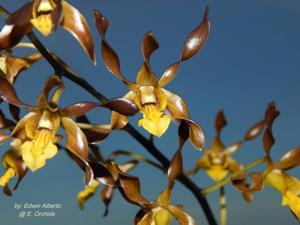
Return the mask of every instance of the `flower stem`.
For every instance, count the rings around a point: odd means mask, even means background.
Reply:
[[[252,168],[257,166],[262,163],[265,162],[265,158],[264,157],[257,160],[256,160],[249,164],[241,170],[240,170],[225,178],[219,182],[212,185],[202,190],[202,194],[206,194],[205,195],[218,189],[224,186],[232,181],[232,179],[246,172]]]
[[[162,171],[165,173],[166,171],[166,169],[159,164],[143,156],[142,155],[127,151],[121,150],[117,150],[119,151],[114,151],[113,153],[109,155],[108,160],[113,160],[118,156],[127,156],[137,160],[142,161],[148,164],[153,166]]]
[[[223,185],[220,189],[220,225],[226,225],[227,223],[227,208],[226,201],[225,188]]]

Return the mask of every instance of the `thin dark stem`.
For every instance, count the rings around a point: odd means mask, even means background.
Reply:
[[[73,74],[71,70],[67,69],[54,58],[53,56],[44,46],[33,33],[29,33],[28,37],[31,41],[44,57],[51,65],[54,68],[55,72],[62,76],[67,78],[78,85],[84,89],[101,102],[106,102],[108,99],[102,94],[98,91],[84,79],[79,77],[75,74]],[[202,208],[207,219],[210,225],[217,225],[217,223],[210,207],[205,196],[201,194],[201,189],[189,178],[186,175],[182,174],[176,179],[181,183],[188,189],[192,192]],[[167,157],[158,150],[151,141],[150,141],[136,130],[133,126],[128,123],[123,129],[135,139],[153,156],[167,169],[169,166],[170,162]]]

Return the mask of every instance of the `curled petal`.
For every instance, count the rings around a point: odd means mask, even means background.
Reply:
[[[5,101],[13,105],[25,108],[29,110],[35,110],[34,108],[25,104],[19,100],[16,93],[14,88],[9,82],[9,81],[4,78],[0,76],[0,97]]]
[[[230,155],[231,155],[236,152],[236,151],[240,149],[240,148],[243,143],[243,141],[239,141],[226,148],[225,153],[225,154]]]
[[[63,127],[66,131],[67,138],[66,143],[66,147],[74,154],[79,158],[84,161],[86,162],[88,159],[88,145],[87,140],[84,134],[81,130],[73,120],[67,117],[62,117],[61,120]]]
[[[130,100],[126,98],[126,96],[123,98],[119,98],[113,99],[104,104],[103,105],[103,106],[108,108],[112,110],[127,116],[131,116],[136,114],[139,111],[135,104]]]
[[[105,210],[103,216],[107,216],[108,212],[108,208],[111,201],[113,197],[114,189],[115,191],[115,186],[105,186],[102,190],[100,194],[100,196],[105,205]],[[119,165],[119,169],[125,173],[134,168],[138,163],[138,161],[134,160],[133,160],[126,163],[122,164]]]
[[[13,13],[7,18],[6,23],[2,29],[0,33],[0,51],[5,49],[9,49],[13,47],[18,44],[23,37],[29,32],[32,30],[32,26],[30,22],[31,14],[33,5],[33,1],[25,5],[20,9],[17,11]]]
[[[200,25],[193,31],[190,33],[185,42],[183,48],[179,61],[167,67],[158,83],[160,87],[162,87],[169,83],[176,75],[180,65],[182,61],[183,61],[187,60],[191,58],[201,50],[205,43],[207,39],[210,27],[210,25],[208,15],[208,7],[207,7],[202,21]]]
[[[244,198],[247,202],[251,202],[253,198],[252,195],[253,192],[261,191],[264,187],[264,175],[260,173],[255,173],[255,172],[250,174],[250,178],[252,179],[252,183],[250,185],[246,183],[246,178],[245,176],[239,177],[236,179],[232,180],[232,183],[235,188],[242,193]]]
[[[105,34],[109,24],[108,20],[98,11],[94,9],[94,22],[99,33],[102,39],[102,42],[101,51],[104,63],[107,69],[114,75],[120,79],[127,85],[131,88],[136,88],[136,85],[128,81],[121,72],[120,67],[120,63],[119,58],[116,52],[112,49],[108,43],[105,38]]]
[[[225,119],[224,111],[222,110],[218,112],[216,116],[215,123],[215,127],[218,137],[221,131],[227,124],[226,117]]]
[[[149,65],[148,67],[146,63],[144,63],[140,69],[136,77],[136,84],[139,85],[156,85],[157,79],[157,78],[150,67]]]
[[[19,121],[20,119],[20,113],[21,109],[17,106],[10,104],[9,105],[9,109],[10,113],[14,119],[15,121]]]
[[[267,127],[271,132],[272,130],[272,128],[274,120],[278,117],[280,113],[277,109],[277,107],[275,103],[276,102],[273,102],[269,104],[265,113],[265,121],[267,125]]]
[[[299,165],[300,163],[300,147],[299,147],[291,150],[285,154],[283,156],[280,161],[276,166],[276,168],[286,170],[293,168]]]
[[[266,129],[266,130],[263,137],[263,143],[264,149],[267,155],[269,155],[272,147],[274,145],[275,141],[275,139],[272,133],[269,129]]]
[[[207,6],[205,10],[204,16],[201,23],[195,30],[190,33],[184,45],[181,57],[182,62],[183,61],[189,59],[199,52],[203,47],[207,39],[210,28],[210,24],[208,16],[208,14],[209,10]]]
[[[175,179],[182,173],[183,169],[182,155],[181,153],[182,149],[181,148],[177,150],[172,159],[169,167],[167,173],[169,185],[171,185],[173,184]]]
[[[99,125],[101,126],[97,126],[88,128],[82,128],[82,130],[84,133],[88,141],[88,143],[95,144],[99,143],[106,139],[111,132],[111,130],[109,126],[103,125]]]
[[[28,171],[28,169],[26,165],[22,159],[20,159],[16,162],[15,167],[15,169],[18,180],[17,178],[17,182],[14,187],[13,190],[16,190],[18,187],[20,183],[21,182]]]
[[[65,1],[62,1],[63,13],[63,17],[60,23],[61,26],[72,34],[78,41],[91,60],[95,63],[96,62],[94,48],[93,40],[92,38],[90,29],[86,20],[82,14],[75,8],[69,4]]]
[[[93,172],[94,178],[96,180],[106,185],[114,186],[115,184],[115,182],[113,176],[111,172],[107,167],[106,165],[99,162],[89,162],[90,165]]]
[[[115,187],[111,186],[105,186],[100,193],[100,196],[102,200],[105,205],[105,210],[103,216],[104,217],[106,217],[108,215],[109,209],[110,208],[108,208],[111,201],[112,200]]]
[[[153,52],[159,48],[159,45],[154,36],[152,32],[147,32],[145,35],[141,44],[141,49],[143,56],[144,60],[144,64],[143,65],[138,73],[136,80],[136,84],[141,85],[154,85],[158,81],[151,68],[150,63],[150,58]]]
[[[57,111],[58,109],[58,105],[57,107],[58,100],[64,88],[64,85],[62,81],[56,76],[50,76],[45,83],[45,84],[42,91],[38,97],[36,103],[39,108],[49,109],[52,111]],[[55,88],[51,99],[49,99],[49,96],[50,92]]]
[[[113,111],[120,113],[124,115],[129,116],[136,114],[138,112],[138,108],[136,107],[134,103],[124,98],[118,98],[110,100],[109,101],[103,104],[96,103],[92,102],[82,102],[76,103],[70,106],[69,106],[61,111],[62,115],[70,117],[75,116],[81,116],[85,114],[91,110],[97,107],[104,107],[108,108]]]
[[[114,112],[113,110],[111,117],[111,130],[117,129],[121,129],[126,126],[126,125],[128,122],[128,118],[125,116],[117,112]],[[124,95],[123,98],[128,100],[132,102],[134,102],[135,95],[137,95],[132,91],[130,91]]]
[[[109,169],[112,174],[117,181],[118,179],[119,184],[118,187],[121,193],[126,200],[131,203],[141,206],[147,205],[150,202],[144,198],[141,194],[140,182],[138,177],[131,176],[121,171],[115,163],[111,163]]]
[[[248,141],[248,140],[252,140],[258,137],[262,132],[265,126],[265,120],[263,120],[259,122],[252,126],[246,133],[244,139]]]
[[[19,133],[25,132],[25,124],[28,128],[30,121],[34,120],[37,125],[39,119],[41,115],[40,113],[31,112],[22,117],[21,119],[16,125],[12,132],[11,132],[10,136],[17,138],[19,137],[17,136],[21,136],[23,135]],[[29,135],[27,134],[26,134],[27,136]]]
[[[22,58],[15,57],[11,56],[8,56],[6,60],[7,66],[7,72],[5,76],[11,83],[14,83],[16,78],[18,74],[24,70],[28,69],[30,66],[42,58],[42,55],[39,53],[35,53]]]
[[[196,149],[201,150],[203,149],[205,140],[204,135],[203,129],[196,123],[190,119],[189,118],[188,110],[186,105],[184,101],[177,95],[171,92],[164,89],[162,89],[165,94],[167,97],[167,109],[170,113],[172,117],[176,119],[181,120],[181,123],[185,123],[188,127],[188,135],[190,140],[192,144]]]
[[[190,215],[183,211],[181,207],[170,205],[169,207],[168,205],[168,210],[174,215],[176,219],[179,223],[181,225],[196,225],[196,222]]]

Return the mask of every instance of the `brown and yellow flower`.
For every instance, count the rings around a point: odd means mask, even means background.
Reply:
[[[204,169],[207,175],[215,181],[219,181],[225,178],[229,173],[233,173],[242,169],[243,165],[232,158],[232,154],[234,154],[241,146],[245,141],[252,140],[258,136],[262,132],[265,125],[265,120],[261,121],[250,128],[247,132],[243,140],[239,141],[232,145],[228,147],[225,146],[220,137],[221,131],[227,124],[223,111],[219,111],[216,117],[215,123],[215,127],[217,134],[212,143],[210,148],[204,150],[204,155],[197,160],[195,169],[189,173],[196,173],[200,169]]]
[[[285,171],[296,167],[300,165],[300,147],[295,148],[289,151],[283,155],[279,162],[274,162],[271,157],[270,153],[272,147],[275,142],[275,139],[273,135],[273,122],[279,114],[279,112],[276,108],[275,103],[271,103],[266,110],[265,119],[267,126],[264,134],[263,143],[264,148],[266,155],[265,159],[266,165],[266,169],[262,172],[254,172],[250,174],[252,180],[252,184],[250,185],[246,183],[246,177],[244,177],[233,180],[233,183],[237,189],[248,196],[252,196],[252,193],[263,190],[265,184],[273,188],[281,193],[282,197],[282,206],[288,206],[298,220],[300,221],[300,180],[290,175]],[[251,202],[252,197],[247,199]]]
[[[64,88],[62,81],[56,76],[51,76],[46,82],[43,90],[37,99],[37,107],[32,107],[23,103],[19,100],[13,87],[5,78],[0,77],[0,95],[2,99],[9,103],[26,109],[30,111],[17,123],[10,136],[16,137],[22,133],[25,137],[20,147],[22,157],[27,167],[33,171],[37,170],[44,166],[47,160],[53,157],[57,154],[58,148],[56,144],[60,139],[60,136],[56,133],[61,126],[66,132],[66,148],[84,162],[88,162],[88,143],[86,137],[75,121],[70,117],[80,116],[97,107],[105,107],[115,111],[129,115],[136,113],[136,106],[127,100],[123,99],[116,99],[109,101],[105,104],[101,105],[97,103],[89,102],[80,102],[63,109],[58,106],[58,102],[61,94]],[[53,91],[51,98],[49,98],[49,94]]]
[[[2,158],[2,165],[5,170],[4,174],[0,177],[0,184],[3,188],[4,193],[11,196],[11,192],[8,186],[9,182],[16,176],[18,177],[18,180],[14,188],[14,190],[17,188],[20,182],[23,178],[27,172],[27,168],[22,158],[21,152],[21,148],[22,141],[19,139],[15,138],[13,142],[11,144],[11,149],[9,150],[5,153],[4,154]]]
[[[40,53],[36,53],[30,54],[24,57],[17,57],[12,55],[11,51],[1,51],[0,54],[0,75],[4,77],[12,84],[14,83],[18,75],[23,71],[29,68],[33,64],[42,58],[41,54]]]
[[[59,25],[71,33],[79,42],[92,61],[95,62],[95,58],[93,42],[91,35],[90,29],[86,20],[78,10],[64,0],[33,0],[25,5],[15,12],[8,16],[5,26],[2,29],[0,33],[0,50],[9,49],[18,44],[23,37],[35,28],[45,36],[47,36],[56,30]]]
[[[175,94],[165,89],[164,86],[170,82],[176,75],[181,62],[189,59],[202,49],[209,33],[209,28],[208,9],[206,9],[204,17],[201,24],[189,35],[184,45],[179,61],[167,67],[160,79],[155,75],[150,65],[150,58],[153,52],[159,48],[159,45],[151,32],[146,33],[141,44],[141,51],[143,55],[144,62],[136,76],[136,82],[133,83],[126,79],[120,70],[120,64],[118,56],[115,52],[109,45],[105,38],[105,34],[108,27],[108,22],[104,16],[99,12],[95,10],[94,17],[96,26],[102,38],[102,54],[104,62],[108,70],[124,82],[128,86],[130,90],[124,97],[136,104],[142,114],[143,118],[139,120],[138,125],[141,126],[150,133],[156,136],[161,137],[167,130],[172,119],[178,120],[189,125],[190,140],[197,149],[202,149],[204,141],[204,137],[202,128],[190,119],[187,107],[182,98]],[[118,114],[113,111],[111,125],[113,129],[119,129],[124,127],[128,123],[127,118]]]

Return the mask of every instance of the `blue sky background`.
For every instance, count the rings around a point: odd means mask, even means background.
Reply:
[[[275,100],[281,112],[274,126],[274,131],[277,142],[273,149],[273,156],[276,161],[288,150],[300,145],[300,103],[299,99],[300,69],[300,31],[299,27],[300,15],[300,2],[296,0],[252,0],[200,1],[166,0],[162,1],[130,0],[125,1],[107,0],[70,0],[69,2],[81,10],[88,20],[92,29],[97,53],[97,67],[93,66],[74,38],[64,30],[58,29],[56,33],[47,38],[41,37],[46,46],[60,56],[76,71],[109,97],[122,96],[128,88],[105,70],[99,52],[100,40],[92,22],[92,9],[98,9],[107,17],[111,25],[107,33],[107,39],[119,54],[123,72],[129,79],[134,80],[136,73],[142,62],[142,57],[139,49],[142,36],[148,31],[152,31],[161,45],[160,49],[152,56],[152,64],[156,74],[161,74],[166,67],[177,60],[186,36],[200,23],[206,5],[210,6],[211,31],[208,42],[200,54],[183,64],[178,75],[166,88],[186,99],[192,118],[204,127],[208,146],[215,133],[213,126],[215,114],[223,107],[230,125],[222,132],[225,143],[230,144],[241,138],[250,126],[261,119],[268,103]],[[93,225],[131,224],[134,216],[138,209],[124,201],[117,191],[111,205],[109,217],[102,219],[103,206],[97,195],[87,203],[85,211],[78,210],[76,199],[77,192],[84,187],[82,172],[61,152],[53,159],[48,161],[45,167],[33,174],[29,173],[12,199],[0,194],[0,207],[1,223],[8,225],[66,224],[79,225],[86,223]],[[267,187],[263,193],[256,194],[252,204],[245,203],[239,194],[232,187],[228,185],[228,225],[246,224],[297,225],[287,207],[281,207],[281,197],[279,193]],[[19,95],[25,102],[33,104],[47,76],[52,74],[51,68],[44,60],[34,66],[31,71],[23,74],[16,84]],[[160,172],[147,165],[141,163],[132,173],[141,177],[142,189],[145,197],[153,201],[166,184],[164,177]],[[17,210],[13,209],[14,203],[62,203],[62,209],[56,210],[56,218],[29,218],[19,219]],[[174,190],[173,204],[184,204],[186,210],[202,225],[208,224],[195,199],[182,185],[178,183]],[[105,155],[120,147],[151,157],[144,149],[125,133],[116,131],[101,147]],[[263,156],[261,137],[255,141],[244,145],[234,158],[245,164]],[[67,80],[66,87],[62,100],[63,106],[82,100],[95,100],[90,95]],[[158,147],[170,158],[177,147],[176,131],[177,125],[173,124],[161,140],[155,140]],[[202,156],[188,142],[184,152],[184,164],[187,169],[192,168],[196,158]],[[96,110],[89,114],[94,123],[109,122],[109,112],[104,110]],[[10,11],[14,11],[26,1],[20,0],[1,0],[0,3]],[[202,188],[213,183],[201,171],[194,179]],[[218,191],[208,196],[208,198],[218,218]],[[133,125],[141,117],[131,118]],[[299,177],[299,169],[290,172]],[[127,158],[120,158],[120,162],[124,162]],[[6,150],[7,145],[3,145],[2,151]]]

